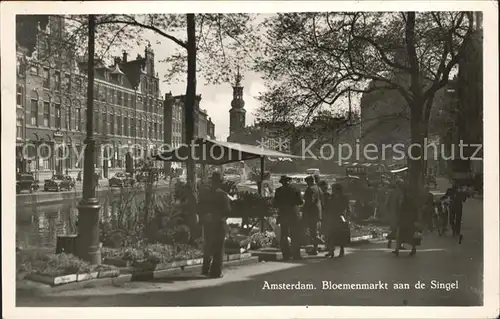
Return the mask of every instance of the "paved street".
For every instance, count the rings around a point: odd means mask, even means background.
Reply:
[[[381,306],[400,305],[455,306],[480,305],[482,300],[483,238],[482,200],[472,199],[465,203],[463,232],[465,241],[460,245],[449,236],[441,238],[435,234],[426,235],[417,255],[412,257],[407,256],[407,250],[399,257],[395,257],[386,247],[385,241],[348,249],[344,259],[329,259],[319,258],[309,259],[299,262],[269,262],[235,268],[226,270],[226,275],[221,279],[201,279],[196,276],[164,279],[153,282],[132,282],[123,287],[111,287],[90,289],[60,293],[45,297],[31,298],[18,297],[17,306],[227,306],[246,305],[251,306],[264,305],[348,305]],[[388,283],[388,290],[322,290],[322,281],[328,281],[339,284]],[[294,284],[300,281],[304,284],[313,283],[315,290],[268,290],[262,289],[266,283],[273,284]],[[428,289],[432,280],[454,283],[458,280],[458,289],[449,291]],[[393,283],[408,283],[411,287],[407,290],[392,290]],[[418,290],[413,287],[419,280],[427,285],[426,289]]]
[[[43,196],[47,195],[48,196],[55,194],[61,194],[75,192],[81,193],[83,189],[83,183],[78,181],[75,185],[75,189],[68,191],[66,190],[58,192],[50,191],[44,191],[43,188],[43,183],[39,184],[39,190],[35,193]],[[109,188],[109,184],[107,179],[101,179],[99,182],[99,189],[107,189]],[[167,186],[168,184],[168,180],[162,180],[164,179],[160,180],[156,183],[156,187],[163,186]],[[34,195],[26,191],[24,191],[16,196],[20,197],[26,196],[30,196]],[[142,184],[144,183],[139,183]]]

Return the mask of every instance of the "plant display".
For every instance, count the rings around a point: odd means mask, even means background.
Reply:
[[[184,244],[174,245],[167,245],[159,243],[147,245],[132,248],[104,249],[102,251],[102,255],[103,259],[117,259],[130,262],[131,263],[147,262],[154,263],[164,263],[179,260],[198,258],[202,256],[202,252],[199,248]]]
[[[254,250],[264,248],[276,247],[276,236],[274,232],[265,231],[267,232],[265,232],[256,232],[251,235],[248,239],[242,242],[243,245],[246,246],[250,245],[250,250]]]
[[[259,217],[272,216],[275,212],[272,206],[271,200],[263,198],[258,194],[249,192],[240,192],[237,199],[232,202],[232,208],[231,217]]]
[[[70,254],[60,253],[62,254],[55,254],[31,250],[29,251],[19,251],[16,255],[16,268],[17,274],[23,273],[45,275],[54,277],[72,274],[77,274],[116,269],[115,267],[106,265],[92,265]]]

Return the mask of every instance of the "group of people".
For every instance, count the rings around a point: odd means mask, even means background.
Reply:
[[[291,184],[291,178],[285,175],[278,181],[283,185],[277,189],[274,196],[273,204],[278,210],[278,222],[281,226],[280,243],[284,259],[301,259],[300,248],[303,239],[304,229],[308,231],[313,247],[309,254],[317,256],[319,244],[326,241],[328,252],[327,256],[334,257],[336,246],[340,247],[339,256],[344,256],[344,248],[348,243],[350,239],[349,227],[347,220],[349,209],[349,201],[343,192],[342,186],[334,183],[330,194],[328,182],[320,180],[318,175],[306,177],[307,187],[303,195],[300,190]]]
[[[305,230],[307,229],[313,248],[308,254],[317,255],[319,243],[326,243],[329,257],[334,258],[336,246],[340,248],[339,257],[344,256],[344,247],[350,242],[350,229],[347,220],[350,213],[349,200],[340,184],[331,184],[331,193],[328,183],[320,179],[318,175],[306,177],[307,187],[303,195],[292,183],[292,177],[282,175],[279,182],[282,186],[274,191],[273,205],[278,211],[277,223],[281,225],[280,243],[284,260],[301,259],[300,247],[303,242]],[[402,179],[388,185],[389,190],[386,196],[383,215],[390,227],[388,247],[392,247],[392,241],[396,240],[396,249],[392,252],[399,256],[399,251],[407,244],[413,246],[410,252],[411,256],[416,254],[416,246],[420,245],[422,229],[419,225],[426,225],[431,232],[434,226],[433,218],[437,209],[433,194],[427,188],[421,196],[416,196]],[[210,189],[200,194],[198,201],[200,222],[204,227],[204,253],[202,273],[211,277],[221,277],[222,273],[224,239],[227,231],[226,218],[231,210],[231,203],[228,194],[222,189],[223,179],[220,172],[214,172],[211,178]],[[439,203],[449,202],[451,216],[450,221],[454,235],[460,235],[460,229],[463,203],[468,196],[455,185],[440,199]],[[262,191],[266,188],[263,182]]]

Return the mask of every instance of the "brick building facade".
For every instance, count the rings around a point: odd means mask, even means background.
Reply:
[[[19,24],[24,27],[17,31],[17,96],[16,100],[17,120],[17,170],[21,172],[27,171],[35,173],[36,178],[40,180],[51,177],[54,173],[64,173],[76,176],[83,167],[83,148],[86,135],[86,58],[78,59],[66,41],[63,17],[56,16],[25,16],[26,22]],[[154,53],[150,46],[146,46],[144,56],[138,55],[135,60],[129,60],[126,52],[120,57],[115,58],[111,66],[97,59],[95,65],[94,102],[94,128],[97,141],[96,168],[103,178],[110,177],[115,171],[134,170],[133,145],[139,145],[145,150],[151,150],[162,143],[164,134],[163,103],[159,89],[159,79],[155,70]],[[27,36],[31,32],[35,32],[37,36]]]

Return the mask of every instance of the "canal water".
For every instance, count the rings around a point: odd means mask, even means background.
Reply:
[[[52,203],[51,202],[34,204],[20,205],[16,208],[16,246],[24,248],[34,247],[55,248],[57,236],[62,235],[77,234],[78,205],[80,198],[71,198]],[[107,191],[99,195],[99,201],[102,205],[100,213],[101,219],[117,216],[117,212],[120,206],[128,205],[133,213],[144,201],[144,192],[131,191],[127,190],[122,192],[118,191]],[[158,195],[167,195],[169,190],[165,188],[154,191]],[[53,194],[48,194],[44,196],[50,196]]]

